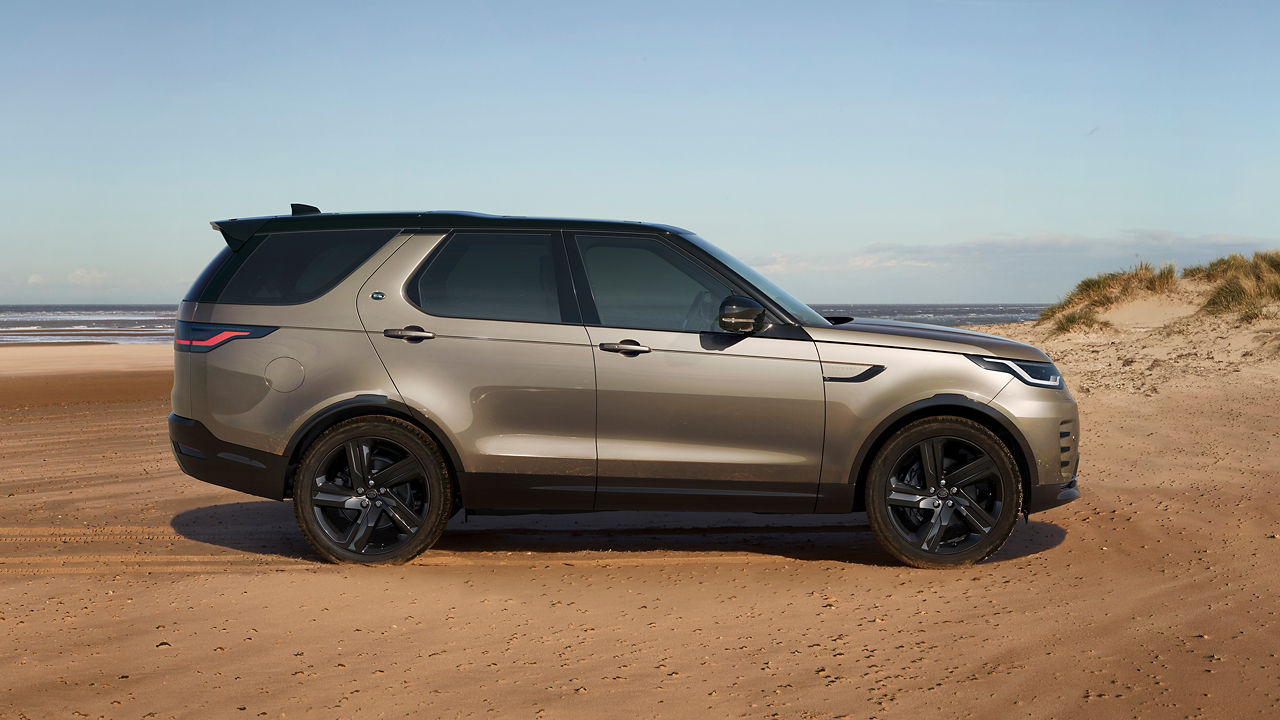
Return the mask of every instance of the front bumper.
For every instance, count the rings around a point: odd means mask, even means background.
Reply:
[[[1026,513],[1033,513],[1051,509],[1080,498],[1077,481],[1074,476],[1069,482],[1061,484],[1039,485],[1031,486],[1029,494],[1023,499],[1023,508]]]
[[[1028,467],[1022,510],[1027,513],[1039,512],[1065,504],[1081,497],[1077,482],[1079,462],[1079,418],[1077,404],[1066,389],[1035,388],[1013,380],[990,402],[991,406],[1010,418],[1025,442],[1024,451]]]
[[[179,466],[185,474],[205,482],[250,494],[275,500],[284,499],[288,465],[285,457],[223,441],[214,436],[201,422],[171,413],[168,417],[169,433],[173,452]]]

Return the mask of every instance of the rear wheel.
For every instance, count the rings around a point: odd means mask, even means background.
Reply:
[[[329,561],[370,564],[393,564],[406,562],[430,547],[441,535],[450,515],[452,500],[447,467],[435,443],[416,426],[393,417],[360,417],[338,424],[321,435],[307,450],[299,465],[294,485],[295,514],[303,534],[316,552]]]
[[[956,417],[937,417],[912,422],[895,433],[876,456],[868,478],[865,498],[869,521],[880,543],[896,558],[914,567],[935,568],[969,565],[985,559],[998,550],[1011,534],[1021,502],[1021,484],[1017,466],[1007,447],[991,431],[976,422]]]

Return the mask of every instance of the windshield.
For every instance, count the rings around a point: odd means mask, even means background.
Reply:
[[[699,248],[711,255],[767,296],[805,326],[818,327],[831,327],[830,323],[817,312],[785,291],[770,280],[746,264],[691,232],[682,235]]]

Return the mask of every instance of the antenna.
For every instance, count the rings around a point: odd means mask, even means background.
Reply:
[[[320,214],[321,210],[317,207],[310,205],[298,203],[291,203],[291,214],[295,216],[316,214]]]

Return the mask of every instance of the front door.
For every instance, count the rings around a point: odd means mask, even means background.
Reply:
[[[663,236],[579,232],[568,245],[596,366],[598,476],[595,509],[679,509],[808,512],[814,507],[821,462],[824,425],[824,388],[816,346],[799,327],[773,320],[771,327],[753,336],[720,332],[717,321],[721,300],[742,290]]]
[[[595,381],[592,351],[573,294],[560,232],[477,232],[413,236],[364,284],[357,305],[362,323],[404,402],[425,416],[455,446],[463,471],[458,478],[464,506],[473,509],[591,510],[595,480]]]

